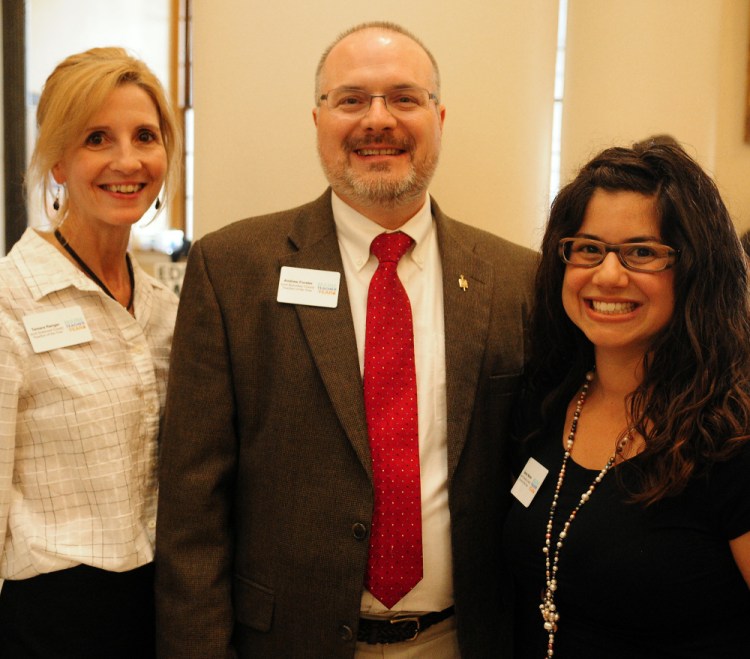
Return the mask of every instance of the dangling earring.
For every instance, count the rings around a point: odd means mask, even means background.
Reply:
[[[155,209],[158,210],[159,210],[161,206],[161,202],[159,197],[157,197],[156,200],[155,205]]]
[[[60,203],[59,199],[60,195],[60,188],[58,185],[56,192],[55,198],[53,202],[53,208],[56,212],[59,211],[60,207]]]

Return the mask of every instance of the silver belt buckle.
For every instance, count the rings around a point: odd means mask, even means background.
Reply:
[[[420,620],[420,616],[409,614],[402,614],[396,613],[393,617],[389,618],[389,623],[394,624],[404,622],[415,622],[415,630],[413,636],[404,640],[404,642],[414,641],[418,636],[421,630]]]

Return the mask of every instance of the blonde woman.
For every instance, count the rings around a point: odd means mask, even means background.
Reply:
[[[29,190],[41,189],[54,228],[49,232],[28,229],[0,265],[0,576],[5,580],[0,595],[0,657],[153,657],[152,564],[155,528],[157,438],[165,393],[169,353],[178,298],[142,270],[127,252],[131,228],[160,197],[167,197],[179,170],[181,143],[179,131],[161,85],[144,63],[118,48],[98,48],[68,57],[50,75],[41,94],[37,117],[39,133],[28,176]]]

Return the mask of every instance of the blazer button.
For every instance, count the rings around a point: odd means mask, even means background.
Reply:
[[[360,541],[366,538],[368,534],[366,525],[360,522],[356,522],[352,527],[352,532],[355,539]]]
[[[351,641],[354,636],[352,628],[347,625],[341,624],[338,631],[340,638],[344,641]]]

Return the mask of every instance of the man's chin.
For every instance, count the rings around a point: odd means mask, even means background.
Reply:
[[[424,193],[424,189],[418,185],[414,175],[396,177],[379,175],[381,176],[366,176],[354,178],[348,177],[347,186],[355,196],[364,202],[381,205],[397,205],[411,200]]]

